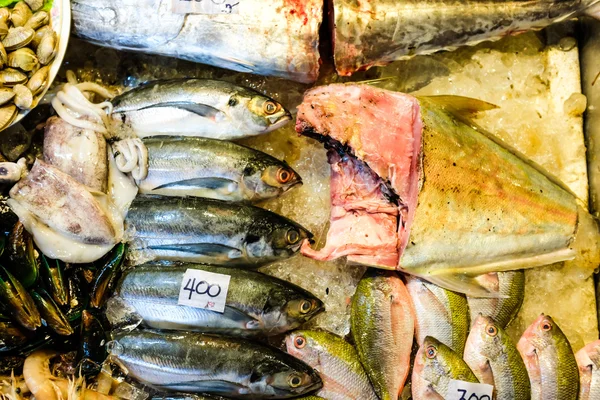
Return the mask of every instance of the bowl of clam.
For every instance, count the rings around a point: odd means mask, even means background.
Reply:
[[[28,112],[34,108],[45,94],[58,72],[65,54],[70,30],[70,0],[5,0],[1,3],[8,4],[0,9],[0,131],[21,120]]]

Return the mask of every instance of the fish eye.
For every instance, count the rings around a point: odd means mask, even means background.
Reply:
[[[300,235],[299,234],[296,230],[292,229],[291,229],[287,232],[286,239],[288,243],[289,244],[293,244],[297,243],[300,239]]]
[[[280,168],[277,172],[277,178],[278,182],[284,184],[288,182],[292,179],[294,174],[290,171],[284,168]]]
[[[304,314],[308,313],[311,310],[312,306],[311,302],[307,300],[303,300],[300,304],[300,306],[299,308],[301,313]]]
[[[498,331],[497,327],[494,327],[496,326],[489,324],[486,328],[486,332],[489,336],[493,336],[492,337],[497,335]]]
[[[548,332],[546,331],[550,331],[552,328],[552,324],[550,322],[546,321],[544,321],[541,326],[542,330]]]
[[[299,387],[302,383],[302,379],[299,375],[295,374],[291,374],[288,378],[288,382],[290,387],[295,388]]]
[[[263,104],[263,108],[264,112],[268,115],[272,115],[273,114],[277,111],[279,107],[273,101],[269,100]]]
[[[302,336],[297,336],[294,341],[294,344],[296,348],[301,349],[305,347],[306,343],[306,339]]]
[[[426,350],[426,356],[431,359],[435,357],[437,355],[437,351],[435,347],[433,346],[428,346]]]

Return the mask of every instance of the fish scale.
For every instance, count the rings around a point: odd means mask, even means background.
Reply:
[[[407,275],[407,287],[415,310],[416,322],[416,339],[420,346],[427,336],[433,337],[446,345],[459,354],[463,353],[468,331],[468,304],[464,295],[450,291],[421,279]]]

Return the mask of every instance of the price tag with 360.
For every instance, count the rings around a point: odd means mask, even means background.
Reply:
[[[180,288],[179,295],[178,304],[220,312],[224,312],[230,279],[229,275],[220,274],[194,269],[187,269],[183,277]]]
[[[457,380],[451,380],[448,387],[448,392],[445,400],[492,400],[493,389],[492,385],[468,382]]]

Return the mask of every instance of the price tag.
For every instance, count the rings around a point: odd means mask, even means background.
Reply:
[[[205,309],[222,313],[224,312],[230,279],[229,275],[213,273],[201,270],[191,269],[187,269],[182,280],[179,295],[178,304]]]
[[[172,0],[172,12],[178,14],[239,14],[239,5],[241,0]]]
[[[459,380],[451,380],[448,387],[448,393],[446,397],[447,400],[492,400],[493,386],[488,384],[473,383]]]

